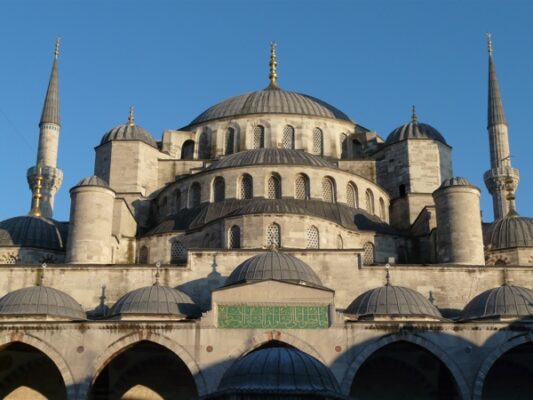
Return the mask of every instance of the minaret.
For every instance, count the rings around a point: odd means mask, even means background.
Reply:
[[[63,173],[57,166],[58,142],[60,130],[60,111],[59,94],[58,71],[58,61],[60,40],[59,37],[56,41],[53,64],[42,113],[39,125],[40,131],[36,165],[28,169],[27,174],[27,179],[34,198],[37,191],[40,191],[40,201],[37,203],[40,211],[35,209],[35,201],[32,201],[32,206],[31,215],[42,216],[47,218],[51,218],[53,214],[53,207],[55,194],[62,183]]]
[[[511,159],[508,134],[508,125],[505,115],[494,63],[492,42],[490,32],[488,38],[489,66],[488,120],[487,128],[489,136],[491,165],[491,169],[484,174],[484,180],[487,187],[493,198],[494,219],[498,219],[507,215],[510,209],[515,209],[514,196],[509,196],[508,191],[515,192],[519,181],[519,171],[511,167]]]

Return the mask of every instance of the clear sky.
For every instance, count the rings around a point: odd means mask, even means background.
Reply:
[[[533,69],[533,1],[331,1],[249,1],[158,1],[2,0],[0,4],[0,191],[1,197],[0,220],[29,212],[31,196],[25,179],[26,169],[35,163],[39,120],[51,66],[55,36],[61,36],[60,75],[62,122],[58,163],[66,178],[56,198],[55,218],[66,221],[70,210],[69,187],[93,172],[94,148],[107,130],[126,121],[130,104],[136,106],[136,122],[160,139],[163,130],[181,128],[208,107],[228,97],[267,86],[269,41],[278,41],[278,71],[280,87],[318,97],[344,111],[358,123],[386,137],[391,130],[409,120],[412,103],[417,106],[419,120],[437,127],[453,148],[454,175],[465,176],[481,188],[484,220],[492,220],[492,205],[481,176],[490,167],[486,125],[487,93],[487,50],[485,32],[492,31],[497,71],[509,124],[513,167],[520,168],[521,180],[516,200],[520,214],[533,216],[533,159],[532,155]]]

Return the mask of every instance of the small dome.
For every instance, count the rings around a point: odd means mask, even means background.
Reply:
[[[33,247],[46,249],[64,251],[68,228],[68,224],[64,224],[53,220],[42,217],[30,216],[21,216],[8,219],[0,222],[0,246],[12,246]]]
[[[158,148],[157,143],[153,137],[148,131],[141,127],[136,125],[127,124],[123,124],[116,127],[112,129],[104,135],[100,143],[102,145],[108,142],[116,140],[136,140],[141,141],[157,149]]]
[[[80,304],[69,295],[63,292],[53,288],[44,286],[36,286],[19,289],[9,293],[0,299],[0,316],[46,316],[62,318],[73,320],[86,320],[86,315]]]
[[[313,155],[303,151],[288,149],[264,148],[242,151],[228,156],[216,161],[208,167],[208,170],[257,165],[300,165],[333,168],[333,164],[321,157]]]
[[[248,281],[255,281],[274,280],[285,281],[307,285],[318,286],[322,286],[320,279],[312,269],[311,267],[301,260],[295,257],[285,253],[277,251],[269,251],[264,253],[254,256],[246,260],[234,269],[230,276],[226,279],[225,286]]]
[[[522,217],[512,211],[510,214],[493,222],[488,227],[485,235],[486,245],[490,246],[491,251],[492,250],[520,247],[533,247],[533,218]]]
[[[84,178],[75,185],[77,186],[99,186],[109,188],[109,186],[107,182],[99,177],[92,175],[94,176],[89,176]]]
[[[386,140],[385,144],[390,144],[402,141],[408,139],[428,139],[435,140],[447,145],[447,144],[443,136],[434,128],[430,125],[418,122],[414,120],[397,128],[390,133]]]
[[[461,315],[461,320],[493,319],[504,318],[518,318],[533,315],[533,291],[527,288],[509,285],[503,285],[499,287],[487,290],[473,298],[465,307]]]
[[[452,177],[443,181],[439,188],[442,188],[456,186],[473,186],[466,178],[460,177]]]
[[[352,122],[348,116],[336,108],[325,102],[310,96],[298,93],[287,91],[277,88],[269,88],[267,89],[243,94],[225,100],[211,107],[202,113],[191,122],[190,125],[199,124],[208,121],[224,118],[235,117],[254,114],[293,114],[328,118]]]
[[[261,395],[270,398],[292,398],[287,396],[295,395],[299,398],[309,397],[325,399],[344,399],[345,397],[341,395],[338,383],[329,368],[313,357],[296,349],[287,347],[268,347],[251,352],[236,361],[223,376],[216,392],[214,398],[236,395],[246,395],[250,396]]]
[[[120,298],[112,307],[110,313],[111,316],[143,315],[152,315],[159,316],[163,315],[181,318],[196,318],[200,316],[201,312],[197,305],[192,301],[188,295],[178,290],[165,286],[154,284],[154,285],[141,288],[131,291]]]
[[[418,317],[427,317],[441,319],[442,317],[437,308],[426,298],[420,293],[414,290],[404,287],[389,285],[385,285],[365,292],[356,298],[345,310],[345,314],[356,316],[359,319],[365,319],[377,316]]]

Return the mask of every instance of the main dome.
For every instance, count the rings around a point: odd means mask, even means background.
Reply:
[[[203,112],[189,124],[194,125],[213,120],[232,117],[255,114],[294,114],[321,117],[346,121],[353,122],[346,114],[329,104],[316,98],[307,95],[270,87],[263,90],[242,94],[225,100],[209,108]]]

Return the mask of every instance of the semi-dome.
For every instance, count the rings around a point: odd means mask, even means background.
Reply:
[[[232,118],[254,114],[293,114],[328,118],[352,122],[350,118],[344,113],[331,105],[321,100],[304,94],[283,90],[278,87],[274,88],[269,87],[268,89],[243,94],[227,99],[209,108],[203,112],[189,124],[194,125],[213,120],[225,118]]]
[[[156,140],[153,137],[147,130],[139,126],[127,123],[113,128],[104,135],[101,140],[100,145],[102,145],[108,142],[118,140],[134,140],[141,141],[157,149],[158,148]]]
[[[411,121],[393,130],[388,136],[386,140],[386,144],[390,144],[402,141],[408,139],[428,139],[435,140],[447,145],[445,140],[441,133],[436,130],[435,128],[428,124],[418,122],[416,116],[414,109],[413,112],[413,116]]]
[[[73,320],[86,320],[86,315],[80,304],[69,295],[59,290],[49,287],[41,285],[19,289],[9,293],[0,299],[0,317],[15,317],[22,316],[26,317],[31,316],[52,317]]]
[[[510,212],[508,215],[495,221],[488,226],[485,236],[486,244],[493,250],[520,247],[533,247],[533,218],[523,217],[519,216],[516,212]]]
[[[255,149],[243,151],[227,156],[211,164],[207,169],[208,170],[257,165],[300,165],[332,168],[333,164],[325,159],[300,150],[271,148],[264,148],[262,149]]]
[[[68,225],[47,218],[27,215],[11,218],[0,222],[0,246],[10,246],[33,247],[54,250],[63,251],[65,247]]]
[[[370,290],[357,297],[345,310],[345,314],[351,315],[359,319],[371,319],[377,317],[399,317],[408,318],[412,317],[419,318],[431,318],[442,319],[442,316],[437,308],[425,297],[420,293],[414,290],[404,287],[387,284],[387,285]]]
[[[311,356],[296,349],[288,347],[268,347],[251,352],[236,361],[223,376],[216,392],[212,398],[232,396],[247,396],[246,398],[257,395],[273,398],[286,399],[296,395],[298,399],[306,397],[326,399],[345,399],[340,393],[339,386],[336,379],[328,368],[318,360]]]
[[[526,288],[505,284],[499,287],[487,290],[473,298],[464,308],[461,315],[461,320],[495,319],[504,318],[516,318],[525,317],[533,315],[533,290]]]
[[[225,284],[226,286],[242,282],[272,280],[286,281],[305,285],[322,286],[322,283],[320,279],[310,266],[301,260],[291,255],[278,251],[267,251],[267,252],[251,257],[236,267],[226,280]]]
[[[76,186],[99,186],[109,188],[109,186],[107,182],[101,178],[97,176],[93,175],[94,176],[89,176],[84,178],[77,183]]]
[[[198,306],[193,302],[189,296],[179,290],[157,284],[140,288],[132,291],[121,297],[111,308],[110,315],[123,317],[132,316],[162,316],[178,318],[196,318],[200,316],[201,312]]]

